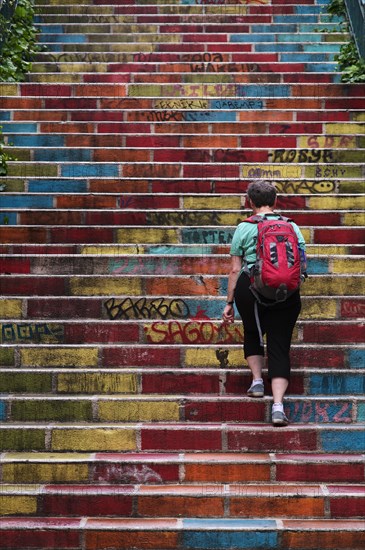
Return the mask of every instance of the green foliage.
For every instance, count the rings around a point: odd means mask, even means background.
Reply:
[[[354,83],[365,82],[365,62],[359,55],[354,39],[352,37],[350,41],[345,43],[341,46],[340,51],[335,57],[341,72],[341,81],[343,82]],[[345,21],[341,24],[341,28],[340,32],[348,32],[349,28],[347,12],[345,4],[345,0],[331,0],[327,7],[327,11],[332,17],[336,16],[343,17]]]
[[[7,162],[9,161],[16,160],[14,156],[6,152],[5,149],[6,146],[2,132],[2,128],[0,125],[0,176],[6,176],[8,172]],[[0,191],[4,190],[2,186],[0,186]]]
[[[328,13],[332,16],[345,17],[347,17],[347,14],[344,0],[330,0],[332,1],[328,4],[327,9]]]
[[[35,53],[42,49],[37,43],[37,30],[33,24],[34,10],[32,0],[18,0],[12,19],[10,21],[0,14],[0,35],[2,39],[0,46],[0,81],[5,82],[14,82],[23,81],[27,72],[31,69],[31,63]]]
[[[341,80],[344,82],[354,83],[365,82],[365,60],[361,59],[358,53],[354,40],[352,39],[351,41],[341,46],[340,53],[334,57],[336,60],[342,73]]]

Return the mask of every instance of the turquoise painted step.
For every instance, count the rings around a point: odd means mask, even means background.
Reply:
[[[255,44],[255,52],[296,52],[317,53],[330,52],[334,53],[338,53],[341,47],[341,43],[326,42],[328,43],[312,43],[308,44],[285,43]]]
[[[320,33],[284,34],[286,33],[278,34],[253,34],[234,34],[230,35],[230,42],[234,42],[253,43],[257,42],[268,43],[290,43],[292,42],[302,44],[306,42],[309,43],[318,43],[327,42],[326,36]],[[339,42],[343,41],[343,35],[339,33]]]

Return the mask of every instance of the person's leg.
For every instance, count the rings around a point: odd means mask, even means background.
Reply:
[[[264,389],[262,377],[262,372],[264,365],[264,348],[261,346],[254,311],[254,305],[255,301],[252,293],[249,288],[250,284],[249,278],[246,274],[242,274],[238,279],[235,292],[235,303],[241,317],[244,329],[244,354],[253,377],[252,383],[247,393],[253,397],[262,397],[264,394]]]
[[[286,391],[289,383],[288,379],[276,377],[271,380],[271,384],[274,403],[275,404],[282,403]]]
[[[283,405],[283,401],[290,379],[290,350],[292,335],[296,321],[300,312],[301,306],[299,293],[288,299],[286,303],[267,309],[263,316],[264,320],[263,322],[267,336],[267,346],[269,378],[271,382],[273,397],[272,422],[277,425],[286,425],[288,421],[284,413]]]

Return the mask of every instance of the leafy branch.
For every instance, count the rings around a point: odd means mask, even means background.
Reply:
[[[38,31],[33,24],[34,14],[34,8],[32,0],[19,0],[10,21],[0,14],[0,36],[3,37],[0,46],[0,81],[5,82],[16,82],[23,81],[27,72],[31,69],[31,64],[35,54],[44,48],[37,43],[37,37]]]
[[[10,161],[16,160],[16,158],[5,150],[6,146],[6,145],[3,134],[2,133],[2,128],[0,125],[0,176],[6,176],[8,172],[8,168],[7,164],[9,160]],[[0,191],[4,190],[1,186]]]
[[[351,37],[349,41],[345,43],[341,46],[340,51],[334,58],[337,62],[340,70],[342,74],[341,79],[342,82],[355,83],[365,82],[365,60],[360,57],[353,37]],[[347,32],[348,26],[348,19],[347,12],[344,0],[331,0],[327,7],[328,12],[332,18],[336,16],[345,18],[346,22],[346,29],[344,26],[342,32]]]

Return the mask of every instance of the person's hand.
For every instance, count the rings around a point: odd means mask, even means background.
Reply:
[[[223,314],[223,321],[225,322],[232,323],[234,320],[234,309],[233,305],[227,304],[224,309]]]

